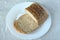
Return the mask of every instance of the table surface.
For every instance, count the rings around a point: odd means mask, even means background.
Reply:
[[[44,7],[48,9],[48,10],[51,14],[52,18],[52,23],[51,27],[47,33],[43,36],[41,38],[35,39],[33,40],[60,40],[60,26],[59,28],[60,24],[60,0],[0,0],[0,40],[23,40],[14,36],[10,33],[9,29],[6,30],[6,26],[5,21],[6,16],[10,9],[15,5],[22,2],[32,2],[30,1],[34,2],[38,2],[41,3]]]

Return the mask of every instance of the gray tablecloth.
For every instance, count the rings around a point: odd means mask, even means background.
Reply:
[[[31,1],[35,2],[39,2],[45,7],[46,7],[51,14],[52,18],[52,24],[50,30],[49,29],[48,33],[45,34],[45,35],[38,39],[34,39],[37,40],[41,40],[39,39],[44,40],[60,40],[60,0],[0,0],[0,40],[21,40],[21,39],[14,36],[10,33],[9,29],[6,30],[5,19],[6,16],[9,10],[15,5],[22,2],[27,2]]]

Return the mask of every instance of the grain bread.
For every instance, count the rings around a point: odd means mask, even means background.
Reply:
[[[26,33],[24,34],[30,33],[39,27],[39,26],[37,22],[34,22],[36,21],[32,19],[30,15],[26,14],[25,14],[23,15],[19,18],[19,19],[15,21],[14,25],[17,31],[21,32],[22,33]]]
[[[32,4],[26,8],[25,9],[27,14],[28,14],[40,25],[47,19],[48,15],[42,6],[41,7],[38,3],[34,3]]]
[[[16,29],[18,31],[25,34],[30,33],[37,29],[39,26],[40,25],[41,26],[47,18],[48,16],[48,15],[44,9],[45,8],[43,8],[39,5],[40,4],[34,3],[32,4],[26,8],[25,7],[26,14],[25,14],[20,17],[19,18],[19,19],[14,22],[14,26]]]

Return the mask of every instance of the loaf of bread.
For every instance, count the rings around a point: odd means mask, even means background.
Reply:
[[[37,23],[38,21],[39,26],[40,25],[47,19],[48,15],[42,6],[41,7],[38,3],[34,3],[32,4],[26,8],[25,9],[27,14],[29,14]]]
[[[36,29],[37,29],[39,25],[37,24],[39,23],[35,22],[36,21],[32,19],[30,15],[26,14],[25,14],[23,15],[22,15],[19,19],[15,21],[14,25],[17,30],[18,31],[22,33],[26,33],[24,34],[30,33]]]
[[[40,4],[34,3],[32,4],[26,8],[25,7],[26,14],[25,14],[20,17],[19,18],[19,19],[14,22],[14,26],[16,29],[18,31],[22,33],[26,33],[25,34],[33,32],[35,30],[39,27],[39,24],[41,26],[47,18],[48,16],[48,15],[44,9],[44,8],[39,5]]]

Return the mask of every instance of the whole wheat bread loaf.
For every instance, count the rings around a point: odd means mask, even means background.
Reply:
[[[45,9],[40,5],[38,3],[34,3],[32,4],[26,8],[25,9],[27,14],[29,14],[35,21],[39,23],[39,26],[41,24],[47,19],[48,15],[46,11],[47,10],[43,10]]]
[[[40,25],[42,25],[46,19],[47,19],[48,15],[44,9],[44,8],[39,5],[40,4],[34,3],[32,4],[26,8],[25,7],[26,14],[25,14],[20,17],[19,18],[19,19],[15,21],[14,25],[17,30],[22,33],[26,33],[24,34],[29,33],[30,33],[37,29],[39,26]]]

